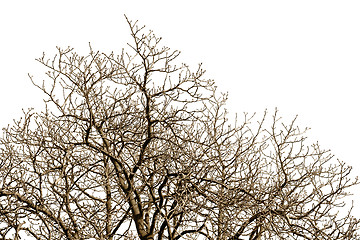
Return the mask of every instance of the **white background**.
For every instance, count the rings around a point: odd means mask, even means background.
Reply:
[[[82,53],[87,53],[89,41],[94,49],[107,52],[114,51],[119,53],[129,39],[129,30],[123,15],[126,14],[130,19],[138,20],[164,39],[165,45],[182,51],[182,60],[195,67],[201,61],[207,72],[206,77],[214,79],[221,90],[229,92],[229,111],[234,112],[256,112],[260,114],[267,108],[271,113],[277,106],[282,116],[290,119],[298,113],[299,117],[298,124],[302,127],[311,127],[310,138],[320,143],[323,148],[332,150],[336,157],[346,162],[354,167],[354,174],[359,174],[360,170],[359,144],[360,128],[360,96],[359,92],[360,66],[360,1],[343,0],[335,1],[304,0],[300,1],[284,0],[212,1],[188,0],[176,1],[112,1],[108,0],[96,1],[83,0],[39,1],[19,1],[13,0],[0,2],[0,126],[3,127],[21,115],[21,109],[34,106],[41,109],[42,104],[40,92],[31,85],[26,73],[30,73],[38,79],[43,77],[44,69],[34,59],[41,56],[43,51],[50,54],[55,52],[55,46],[66,47],[70,45]],[[360,217],[360,187],[353,189],[356,208],[355,216]]]

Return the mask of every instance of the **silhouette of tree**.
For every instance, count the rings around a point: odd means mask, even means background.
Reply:
[[[175,64],[179,52],[160,46],[160,39],[128,19],[133,43],[119,55],[96,52],[91,48],[88,56],[78,55],[72,48],[60,49],[52,59],[43,56],[37,60],[47,68],[46,79],[41,82],[30,79],[44,93],[45,109],[41,112],[25,111],[23,118],[6,128],[0,142],[0,233],[2,239],[10,238],[17,239],[27,234],[29,239],[47,240],[74,239],[212,239],[358,239],[359,221],[351,216],[351,208],[344,211],[343,197],[347,196],[347,189],[358,182],[349,178],[350,167],[335,159],[329,151],[322,150],[317,143],[309,145],[303,130],[296,126],[296,118],[288,124],[282,123],[277,111],[270,118],[266,112],[260,119],[246,114],[233,121],[229,120],[225,106],[227,95],[218,92],[212,80],[203,80],[204,71],[200,65],[194,70],[185,64]]]

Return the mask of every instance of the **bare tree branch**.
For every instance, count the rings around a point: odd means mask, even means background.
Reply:
[[[102,53],[91,48],[88,56],[80,56],[72,48],[58,49],[58,53],[49,59],[44,55],[36,60],[47,68],[46,78],[40,82],[30,77],[31,81],[44,95],[45,106],[43,112],[27,111],[21,119],[5,129],[0,142],[0,239],[20,239],[23,235],[36,240],[85,239],[113,240],[120,239],[162,240],[193,239],[224,240],[247,239],[334,239],[343,240],[358,239],[359,221],[350,215],[352,207],[345,203],[349,188],[359,182],[350,178],[351,169],[317,144],[308,144],[305,131],[296,126],[296,117],[287,124],[282,121],[276,109],[271,118],[267,111],[259,118],[245,114],[242,120],[230,120],[226,108],[227,94],[219,93],[213,81],[204,79],[204,71],[200,65],[194,70],[185,64],[175,63],[180,52],[161,46],[161,39],[126,17],[133,41],[126,52],[124,48],[120,55]]]

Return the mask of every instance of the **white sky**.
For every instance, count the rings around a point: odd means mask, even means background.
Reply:
[[[26,73],[42,78],[44,70],[34,59],[41,56],[42,52],[53,53],[56,46],[65,47],[69,45],[84,53],[88,50],[88,41],[97,50],[108,52],[112,50],[118,53],[129,39],[129,31],[123,14],[134,20],[138,20],[164,39],[164,43],[168,46],[182,51],[182,60],[195,67],[201,61],[207,72],[207,77],[214,79],[221,90],[230,92],[229,108],[230,112],[255,112],[262,113],[267,107],[271,113],[277,106],[282,116],[290,118],[298,114],[300,127],[311,127],[310,137],[327,149],[331,148],[336,156],[354,167],[354,171],[357,175],[360,170],[360,127],[360,96],[359,92],[360,66],[360,1],[356,0],[309,0],[295,1],[291,0],[211,1],[192,0],[172,1],[145,0],[141,1],[114,1],[65,0],[51,1],[25,0],[19,1],[0,1],[0,127],[5,126],[20,115],[22,108],[42,105],[40,92],[31,85]],[[357,216],[360,217],[360,191],[355,196]]]

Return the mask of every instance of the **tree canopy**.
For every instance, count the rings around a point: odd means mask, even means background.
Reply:
[[[318,143],[307,144],[306,129],[298,128],[295,118],[288,123],[283,123],[277,111],[270,115],[266,112],[259,118],[248,113],[231,120],[225,107],[227,95],[219,92],[212,80],[206,80],[201,65],[194,69],[176,62],[180,52],[161,46],[161,39],[136,22],[128,21],[133,42],[118,55],[102,53],[91,48],[88,56],[81,56],[71,48],[57,48],[57,54],[49,59],[44,55],[37,60],[47,68],[46,77],[42,82],[31,78],[33,84],[44,93],[45,110],[39,112],[29,109],[20,120],[5,129],[0,144],[0,234],[2,239],[18,239],[22,236],[37,240],[124,239],[158,240],[197,239],[221,240],[250,239],[358,239],[359,220],[351,216],[351,208],[342,201],[348,194],[348,188],[359,182],[348,177],[352,168],[333,157],[329,151],[321,149]]]

